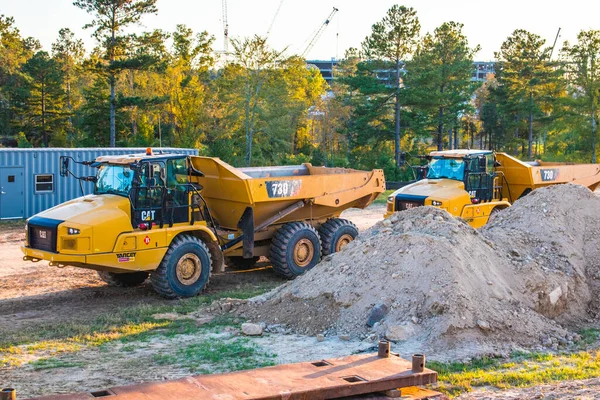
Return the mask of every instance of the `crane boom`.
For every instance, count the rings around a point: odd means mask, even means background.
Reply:
[[[305,49],[302,54],[303,57],[311,50],[318,40],[321,35],[329,24],[334,15],[340,10],[334,6],[333,9],[329,15],[326,19],[321,25]]]

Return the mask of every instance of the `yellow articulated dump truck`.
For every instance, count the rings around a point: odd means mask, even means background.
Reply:
[[[72,266],[93,269],[106,281],[124,286],[134,286],[142,283],[150,276],[154,289],[166,298],[188,297],[199,294],[207,284],[211,271],[221,271],[224,265],[251,267],[261,255],[269,258],[275,272],[288,278],[300,275],[317,264],[322,256],[338,251],[357,236],[358,230],[351,222],[338,218],[343,210],[354,207],[365,208],[386,188],[382,170],[364,171],[339,168],[315,167],[311,165],[249,168],[235,168],[216,158],[156,153],[149,149],[146,154],[125,156],[103,156],[85,164],[98,169],[94,176],[76,178],[94,182],[94,193],[62,204],[31,217],[27,223],[26,243],[22,248],[25,260],[33,261],[48,260],[51,266]],[[61,175],[73,175],[69,168],[70,158],[61,158]]]
[[[571,182],[583,185],[594,191],[600,183],[600,164],[586,164],[558,163],[537,161],[533,162],[524,162],[503,153],[481,150],[450,150],[431,152],[428,157],[429,162],[425,167],[421,167],[424,179],[400,188],[388,197],[385,218],[396,212],[419,206],[433,206],[444,209],[454,216],[463,218],[475,228],[482,227],[493,213],[510,206],[514,201],[526,195],[534,189],[546,186]]]

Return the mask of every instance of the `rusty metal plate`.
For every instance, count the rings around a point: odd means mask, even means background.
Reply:
[[[445,395],[436,391],[431,390],[419,387],[410,387],[406,388],[402,388],[397,391],[397,395],[391,394],[386,396],[386,392],[380,393],[351,396],[338,399],[336,400],[391,400],[395,399],[404,400],[449,400],[448,396]]]
[[[163,400],[167,399],[186,400],[323,400],[387,391],[396,388],[425,385],[437,382],[437,372],[427,369],[419,373],[412,373],[410,362],[395,356],[381,358],[374,354],[364,354],[311,362],[305,362],[223,374],[196,376],[164,382],[158,382],[112,388],[102,391],[69,395],[60,395],[36,398],[40,400],[87,400],[95,398],[105,398],[109,400]]]

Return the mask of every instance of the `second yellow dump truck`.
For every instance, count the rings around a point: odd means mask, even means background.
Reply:
[[[224,269],[224,261],[230,266],[251,267],[261,255],[269,258],[276,273],[291,279],[316,265],[322,256],[338,251],[355,238],[358,232],[353,223],[339,217],[343,210],[354,207],[365,208],[386,188],[383,170],[363,171],[350,169],[318,167],[309,165],[237,169],[216,158],[154,153],[150,150],[145,154],[100,157],[85,164],[97,168],[96,176],[78,177],[95,183],[94,193],[62,204],[31,217],[27,222],[26,242],[22,248],[25,260],[33,261],[48,260],[51,266],[73,266],[97,270],[103,280],[125,286],[139,285],[149,277],[156,291],[166,298],[187,297],[199,294],[207,284],[211,271]],[[70,175],[69,158],[63,158],[61,175]]]
[[[428,165],[423,168],[425,178],[399,189],[388,197],[386,217],[397,211],[425,205],[438,207],[447,210],[450,214],[464,219],[475,228],[483,226],[493,213],[510,206],[514,201],[526,195],[534,189],[551,185],[571,182],[583,185],[594,191],[600,183],[600,164],[586,164],[558,163],[538,161],[532,162],[524,162],[503,153],[481,150],[449,150],[430,152]]]

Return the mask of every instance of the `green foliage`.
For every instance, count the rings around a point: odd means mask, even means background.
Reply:
[[[401,76],[403,64],[407,57],[411,55],[417,42],[420,30],[420,25],[415,9],[402,6],[394,5],[388,11],[383,19],[372,26],[371,34],[362,42],[363,55],[369,60],[377,60],[384,61],[384,68],[393,71],[393,79],[385,87],[380,89],[381,95],[377,102],[370,105],[383,106],[383,99],[387,103],[393,99],[394,109],[394,158],[396,166],[400,167],[400,157],[402,136],[401,131],[401,106],[402,102],[401,85],[402,80]],[[364,110],[369,114],[369,110]]]
[[[33,146],[28,140],[24,132],[19,132],[17,135],[17,139],[18,147],[21,148],[32,148]]]
[[[98,45],[86,55],[82,42],[67,27],[60,30],[52,48],[52,56],[41,50],[38,40],[22,37],[12,17],[0,16],[0,140],[2,145],[35,146],[172,146],[197,148],[202,155],[216,156],[236,166],[310,163],[321,165],[367,169],[383,168],[388,180],[412,180],[412,170],[401,162],[401,153],[423,154],[435,148],[478,147],[510,152],[521,157],[580,162],[595,161],[600,90],[600,30],[581,31],[575,44],[564,43],[558,62],[550,60],[550,52],[541,36],[518,28],[505,40],[497,54],[496,74],[479,87],[471,82],[472,62],[478,46],[470,47],[460,23],[448,21],[423,36],[415,9],[394,4],[376,23],[358,48],[350,48],[334,70],[335,79],[329,88],[317,69],[308,65],[301,57],[287,55],[286,49],[272,49],[263,36],[233,39],[232,53],[220,58],[215,56],[213,36],[180,24],[172,31],[129,32],[145,15],[157,12],[156,0],[75,0],[73,4],[91,14],[88,25]]]
[[[524,30],[518,29],[503,42],[500,51],[495,55],[499,60],[496,67],[498,84],[495,93],[499,101],[495,102],[499,105],[500,114],[505,121],[504,125],[506,129],[514,132],[511,146],[515,148],[521,144],[523,155],[531,159],[534,153],[533,146],[536,130],[538,134],[543,129],[545,113],[550,110],[551,105],[555,98],[553,91],[561,77],[553,67],[548,58],[550,49],[543,48],[545,41],[540,36]]]
[[[458,138],[452,141],[445,142],[447,132],[458,128],[458,122],[460,118],[472,112],[470,101],[477,86],[471,82],[472,67],[474,54],[479,50],[479,46],[470,48],[466,37],[462,31],[464,25],[454,22],[448,22],[435,29],[433,34],[426,34],[422,40],[413,58],[406,65],[407,73],[405,83],[407,87],[408,99],[413,114],[414,128],[418,136],[434,135],[437,150],[443,150],[446,144],[447,148],[454,148],[454,144],[459,142]]]

